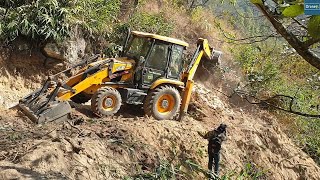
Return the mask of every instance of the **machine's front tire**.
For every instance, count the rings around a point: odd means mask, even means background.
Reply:
[[[144,109],[145,113],[149,116],[151,116],[158,120],[160,120],[171,119],[175,117],[180,109],[181,99],[181,97],[179,91],[174,87],[168,85],[164,85],[164,86],[157,87],[154,91],[150,92],[147,96],[144,103]]]
[[[122,100],[119,91],[111,87],[102,87],[94,94],[91,100],[91,107],[93,112],[97,115],[101,117],[115,115],[113,114],[117,113],[121,106]]]

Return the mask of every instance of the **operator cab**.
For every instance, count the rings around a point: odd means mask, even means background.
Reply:
[[[181,74],[183,70],[183,58],[182,60],[183,51],[188,47],[188,43],[180,40],[163,36],[147,33],[135,31],[132,31],[123,55],[127,57],[136,61],[136,64],[134,76],[134,84],[136,88],[148,90],[151,86],[157,79],[162,78],[176,80],[181,81]]]

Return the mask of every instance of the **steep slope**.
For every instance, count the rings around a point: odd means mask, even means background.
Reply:
[[[0,170],[0,179],[123,179],[127,177],[138,177],[158,174],[160,170],[174,172],[177,179],[204,179],[207,160],[206,148],[207,142],[199,136],[198,132],[210,131],[222,122],[228,124],[228,139],[223,146],[221,162],[221,174],[231,179],[235,179],[239,176],[249,179],[259,175],[259,179],[320,179],[320,169],[314,161],[293,143],[291,139],[282,131],[276,119],[258,108],[241,101],[241,98],[226,98],[212,88],[225,89],[220,87],[220,77],[210,74],[216,79],[205,86],[201,84],[196,85],[189,112],[190,116],[181,122],[173,121],[156,121],[143,116],[142,110],[123,107],[120,113],[112,118],[98,119],[90,113],[87,106],[75,105],[72,121],[55,124],[35,125],[18,110],[6,110],[16,104],[19,99],[40,86],[46,75],[54,73],[43,67],[43,56],[37,52],[30,55],[28,48],[21,51],[17,48],[9,59],[9,51],[1,50],[0,63]],[[222,43],[213,27],[215,18],[210,12],[202,11],[195,11],[191,13],[168,4],[164,1],[149,1],[137,9],[132,9],[125,5],[121,9],[128,12],[123,14],[120,19],[124,21],[134,12],[140,12],[154,14],[160,14],[171,23],[176,25],[171,36],[186,40],[193,46],[199,37],[208,38],[217,50],[225,49],[223,62],[229,65],[233,63],[230,57],[228,44]],[[230,72],[229,76],[224,78],[234,88],[240,79],[231,75],[238,73]],[[204,82],[209,75],[200,74],[197,79]],[[190,55],[194,48],[190,47]],[[52,71],[59,71],[58,67]],[[128,0],[122,2],[134,2]]]
[[[240,110],[230,107],[223,98],[218,96],[198,83],[195,93],[191,112],[194,118],[190,117],[181,122],[173,121],[156,121],[143,116],[141,111],[123,107],[121,115],[106,119],[95,119],[90,113],[82,114],[78,112],[74,112],[72,121],[59,124],[48,124],[40,126],[35,126],[24,116],[18,111],[6,110],[2,111],[0,121],[1,144],[0,148],[0,159],[1,179],[5,179],[11,176],[26,179],[123,179],[124,177],[149,173],[166,161],[176,164],[181,164],[181,169],[187,174],[179,179],[204,179],[204,174],[190,170],[190,162],[206,167],[206,141],[201,138],[198,133],[214,128],[222,122],[228,124],[228,139],[223,146],[221,168],[223,174],[229,174],[233,171],[239,174],[248,163],[251,167],[251,173],[263,172],[262,179],[320,179],[320,169],[313,160],[297,147],[293,143],[281,130],[276,120],[267,113],[256,109],[256,115],[251,115]],[[83,110],[87,107],[82,107],[82,112],[88,112]],[[230,179],[237,178],[234,174]]]

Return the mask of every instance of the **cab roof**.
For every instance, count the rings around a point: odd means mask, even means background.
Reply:
[[[172,44],[177,44],[182,46],[187,47],[190,45],[184,41],[179,40],[177,39],[164,36],[148,33],[136,31],[135,31],[130,32],[134,35],[141,37],[151,38],[161,40],[167,42],[174,43]]]

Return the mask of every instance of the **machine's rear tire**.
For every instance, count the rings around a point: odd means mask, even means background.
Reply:
[[[92,95],[89,95],[83,92],[80,93],[72,97],[71,100],[76,103],[80,104],[88,102],[92,97],[90,96]]]
[[[164,86],[157,87],[156,89],[148,94],[145,100],[144,106],[144,110],[147,115],[153,117],[158,120],[172,119],[176,116],[179,111],[181,102],[181,97],[179,91],[174,87],[168,85],[164,85]]]
[[[97,115],[101,117],[115,115],[113,114],[117,113],[121,106],[122,101],[120,93],[115,89],[111,87],[102,87],[94,94],[91,100],[91,108],[93,112]]]

